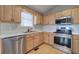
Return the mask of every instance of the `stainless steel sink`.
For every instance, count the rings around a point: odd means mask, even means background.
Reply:
[[[35,32],[37,31],[30,31],[28,32],[22,32],[25,33]]]

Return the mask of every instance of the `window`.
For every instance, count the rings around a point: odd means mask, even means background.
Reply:
[[[31,13],[25,12],[21,12],[21,26],[28,26],[33,27],[33,15],[29,14]]]

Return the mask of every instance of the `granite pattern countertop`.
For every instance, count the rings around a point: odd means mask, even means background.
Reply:
[[[9,32],[1,33],[0,34],[0,39],[6,38],[9,37],[17,36],[30,34],[40,32],[42,31],[40,31],[28,32],[24,33],[26,32],[14,31],[7,31]]]
[[[4,31],[6,32],[1,32],[0,35],[0,39],[6,38],[9,37],[17,36],[21,35],[25,35],[34,33],[41,32],[51,32],[49,31],[39,31],[29,32],[25,32],[27,33],[20,31],[6,31],[8,32]],[[79,33],[72,33],[72,35],[79,35]]]

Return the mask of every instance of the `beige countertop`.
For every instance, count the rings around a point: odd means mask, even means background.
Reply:
[[[22,35],[33,34],[31,33],[42,32],[40,31],[28,32],[24,33],[26,32],[14,31],[7,31],[9,32],[1,33],[0,34],[0,39],[6,38],[9,37],[17,36]]]
[[[6,38],[9,37],[17,36],[21,35],[25,35],[34,33],[39,32],[45,32],[45,31],[39,31],[29,32],[25,33],[21,31],[3,31],[5,32],[1,32],[0,35],[0,39]],[[71,33],[74,35],[79,35],[79,33]],[[50,32],[51,31],[47,31],[46,32]]]

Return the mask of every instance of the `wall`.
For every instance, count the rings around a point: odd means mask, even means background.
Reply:
[[[27,31],[28,28],[31,28],[29,27],[23,27],[19,24],[12,23],[14,24],[10,23],[0,23],[0,32],[3,33],[10,31],[16,31],[23,32]],[[36,25],[38,26],[34,26],[33,29],[33,30],[42,31],[42,26],[40,25]]]
[[[51,32],[55,32],[58,25],[44,25],[43,27],[43,31]],[[71,26],[72,27],[73,33],[79,33],[79,24],[76,24],[72,25],[65,25],[66,27]],[[64,26],[63,24],[62,26]]]
[[[16,24],[4,23],[0,23],[0,32],[15,31],[15,30],[18,31],[22,32],[27,31],[27,29],[30,27],[23,27],[19,25],[21,24]],[[42,31],[51,32],[55,32],[57,27],[57,25],[35,25],[33,28],[33,30],[38,31]],[[73,32],[74,33],[79,33],[79,24],[74,24],[73,26],[72,24]],[[69,26],[71,25],[66,25]]]
[[[79,33],[79,24],[74,24],[73,27],[73,33]]]

